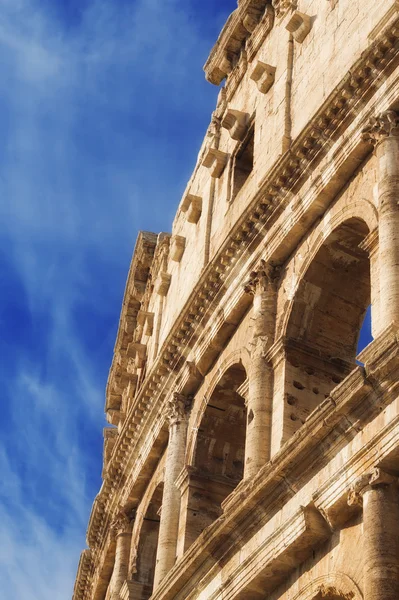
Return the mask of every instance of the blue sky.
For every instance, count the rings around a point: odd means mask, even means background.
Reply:
[[[0,113],[2,140],[0,147],[0,251],[1,255],[0,368],[2,407],[0,454],[0,565],[1,597],[28,600],[66,600],[70,598],[80,552],[85,546],[85,532],[92,501],[100,486],[104,392],[112,355],[123,292],[133,246],[139,230],[168,231],[214,107],[218,90],[206,82],[201,69],[224,21],[236,5],[235,0],[0,0]]]
[[[2,407],[0,454],[1,485],[0,490],[0,597],[28,600],[69,600],[80,552],[85,546],[85,532],[92,501],[100,486],[104,391],[112,355],[123,291],[137,230],[168,231],[216,101],[217,89],[206,82],[201,69],[224,21],[237,4],[231,0],[0,0],[0,114],[2,137],[0,148],[1,357],[0,368]]]

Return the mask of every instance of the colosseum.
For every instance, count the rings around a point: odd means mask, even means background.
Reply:
[[[126,285],[114,354],[106,391],[103,482],[93,506],[73,593],[76,600],[399,600],[399,109],[399,0],[239,0],[203,67],[208,82],[220,87],[217,104],[169,233],[139,233]],[[359,353],[359,334],[370,306],[372,339]]]

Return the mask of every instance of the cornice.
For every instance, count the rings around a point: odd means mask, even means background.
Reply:
[[[160,405],[171,382],[182,364],[180,349],[189,347],[196,326],[195,317],[208,312],[222,286],[242,253],[257,236],[259,230],[272,215],[281,214],[286,204],[286,198],[300,187],[308,175],[309,168],[327,152],[329,146],[326,142],[333,141],[346,129],[357,113],[358,102],[370,98],[377,89],[382,80],[375,75],[389,72],[399,61],[396,47],[399,36],[399,19],[392,23],[362,56],[293,144],[290,150],[280,158],[260,184],[258,192],[229,235],[212,261],[206,268],[162,347],[158,357],[133,403],[115,446],[111,462],[99,496],[94,504],[88,531],[88,538],[91,547],[103,535],[110,518],[109,513],[116,491],[120,485],[125,468],[139,437],[139,425],[145,421],[155,401]]]
[[[84,600],[87,589],[87,585],[92,573],[93,566],[92,555],[90,549],[86,549],[82,551],[79,562],[76,580],[75,582],[72,600]]]
[[[271,24],[268,29],[270,30],[273,23],[273,16],[274,12],[270,4],[270,0],[241,0],[236,10],[229,17],[215,45],[212,50],[204,67],[205,74],[208,81],[216,85],[220,85],[223,80],[233,69],[237,63],[245,43],[255,30],[265,11],[269,12],[271,19]]]
[[[137,316],[145,289],[149,272],[153,259],[158,237],[155,233],[141,231],[138,236],[132,258],[125,289],[113,359],[106,387],[106,396],[105,413],[109,410],[121,410],[121,395],[124,384],[124,378],[129,378],[126,368],[127,359],[126,354],[127,347],[133,340],[133,336],[137,323]]]

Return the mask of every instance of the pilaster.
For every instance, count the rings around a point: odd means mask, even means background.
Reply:
[[[376,468],[372,471],[360,477],[351,488],[348,498],[348,503],[363,506],[364,591],[364,600],[396,600],[399,596],[399,494],[397,478],[385,472],[380,468]]]
[[[275,325],[278,270],[261,259],[258,270],[252,272],[249,279],[244,285],[244,290],[253,296],[253,336],[251,354],[251,365],[248,376],[247,425],[245,455],[244,478],[253,476],[270,459],[271,427],[271,421],[273,390],[273,371],[271,365],[265,359],[267,353],[273,342]]]
[[[372,118],[369,124],[363,131],[363,139],[373,145],[378,162],[379,257],[380,318],[378,319],[380,330],[385,329],[391,322],[399,320],[399,208],[398,204],[399,192],[399,114],[391,109]]]
[[[184,464],[189,413],[191,405],[191,398],[176,392],[168,400],[165,411],[165,416],[169,425],[169,438],[166,458],[164,486],[155,573],[154,584],[155,589],[175,563],[176,557],[179,526],[180,502],[180,492],[176,484],[176,480]]]

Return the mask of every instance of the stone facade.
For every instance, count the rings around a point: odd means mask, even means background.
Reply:
[[[215,85],[224,83],[194,170],[180,204],[170,234],[139,233],[128,278],[106,396],[106,414],[111,427],[105,429],[103,483],[92,510],[74,591],[74,600],[322,600],[397,600],[399,596],[399,104],[399,4],[398,0],[239,0],[205,65],[206,78]],[[373,342],[356,357],[360,327],[371,304]]]

